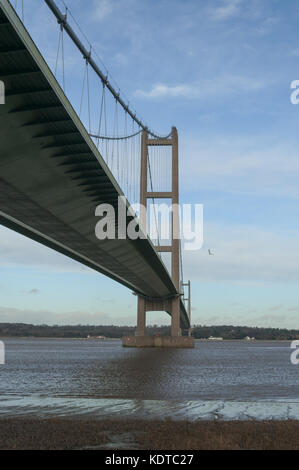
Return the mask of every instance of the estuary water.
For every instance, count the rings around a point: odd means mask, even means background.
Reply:
[[[299,365],[292,365],[290,358],[291,353],[290,342],[197,341],[194,349],[136,349],[122,348],[120,340],[16,339],[4,339],[6,354],[6,365],[0,365],[0,416],[36,416],[40,417],[59,416],[100,418],[185,419],[193,420],[204,419],[299,419]]]

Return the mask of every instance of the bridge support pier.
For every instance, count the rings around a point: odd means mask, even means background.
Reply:
[[[138,297],[137,317],[137,325],[136,336],[145,336],[146,334],[146,302],[145,298],[141,297]]]
[[[173,298],[165,300],[161,299],[149,299],[139,296],[138,297],[137,320],[137,325],[136,336],[146,336],[146,313],[149,311],[161,311],[168,312],[171,316],[171,336],[176,337],[181,337],[180,318],[180,298],[178,297]]]
[[[194,348],[194,339],[190,337],[186,336],[174,337],[176,336],[128,336],[122,338],[123,347],[146,348],[151,348],[155,347],[164,348]]]
[[[173,299],[172,299],[171,320],[171,336],[176,337],[181,336],[180,319],[180,299],[181,298],[177,297]]]

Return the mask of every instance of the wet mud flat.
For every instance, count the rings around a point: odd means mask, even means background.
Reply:
[[[292,420],[278,421],[199,421],[195,422],[164,420],[158,420],[148,421],[131,419],[125,420],[66,418],[6,418],[0,419],[0,449],[15,450],[31,449],[40,450],[52,450],[67,449],[82,450],[86,449],[141,450],[282,450],[299,450],[299,421]]]

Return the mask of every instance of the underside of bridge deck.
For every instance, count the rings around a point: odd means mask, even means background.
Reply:
[[[0,223],[78,261],[119,282],[139,295],[163,299],[178,295],[177,290],[165,266],[161,261],[148,237],[135,240],[98,240],[95,235],[95,207],[101,203],[111,203],[117,209],[118,197],[123,193],[58,83],[21,22],[8,2],[4,0],[0,5],[0,79],[5,83],[6,103],[0,107]],[[182,300],[180,306],[180,322],[182,327],[189,328],[189,319]]]

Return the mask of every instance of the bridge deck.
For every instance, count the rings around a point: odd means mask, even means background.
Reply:
[[[0,223],[66,255],[106,275],[142,295],[158,298],[176,295],[176,289],[166,268],[158,256],[149,238],[135,240],[97,240],[94,232],[96,221],[95,208],[100,202],[111,203],[117,209],[118,195],[124,195],[106,164],[43,58],[7,0],[2,0],[0,7],[0,78],[6,85],[6,104],[0,106]],[[184,306],[181,301],[181,327],[188,327],[188,317]]]

